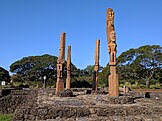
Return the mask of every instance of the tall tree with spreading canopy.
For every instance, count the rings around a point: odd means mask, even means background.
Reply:
[[[22,59],[15,62],[10,66],[10,71],[14,73],[16,73],[17,76],[21,77],[21,81],[36,81],[40,80],[41,77],[41,80],[43,76],[45,76],[47,77],[47,81],[50,80],[56,81],[57,73],[57,65],[56,67],[57,62],[57,58],[56,56],[52,56],[47,54],[40,56],[31,56],[22,58]],[[74,70],[77,68],[72,64],[71,68]],[[65,70],[66,72],[66,69]]]
[[[146,87],[149,88],[151,79],[153,79],[156,73],[157,75],[162,69],[162,47],[161,47],[158,45],[144,45],[146,46],[142,46],[136,49],[131,49],[127,51],[122,53],[118,58],[117,60],[118,62],[118,68],[119,74],[122,79],[133,79],[144,80],[146,83]]]
[[[121,54],[117,59],[117,69],[119,77],[119,80],[126,80],[134,82],[137,80],[146,84],[146,87],[149,88],[151,80],[154,79],[159,80],[157,81],[162,82],[162,47],[158,45],[144,45],[146,46],[142,46],[136,49],[133,48],[126,51]],[[99,75],[100,80],[104,80],[101,82],[105,82],[107,81],[107,76],[104,75],[108,75],[109,71],[108,68],[109,68],[108,64],[102,71]],[[104,81],[105,79],[106,81]]]
[[[9,72],[5,69],[1,67],[0,68],[0,82],[3,81],[10,82],[10,77]]]

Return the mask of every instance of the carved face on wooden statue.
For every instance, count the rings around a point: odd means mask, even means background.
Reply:
[[[108,13],[107,18],[108,16],[107,20],[109,20],[109,25],[114,25],[114,13],[112,9],[108,9],[108,11],[107,15]]]
[[[117,41],[116,40],[116,35],[115,31],[111,31],[110,36],[110,40],[113,42]]]

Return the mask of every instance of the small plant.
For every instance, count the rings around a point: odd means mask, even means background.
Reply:
[[[139,87],[138,83],[134,83],[136,84],[132,84],[131,87],[131,88],[136,89],[140,88]]]
[[[21,82],[13,82],[13,86],[16,87],[17,87],[23,83]]]
[[[161,87],[160,83],[156,83],[155,85],[150,85],[150,88],[153,89],[161,89]]]
[[[129,82],[125,82],[125,84],[124,85],[129,87],[130,85],[131,87],[131,83]]]
[[[11,114],[0,114],[0,121],[11,121],[13,117],[13,115]]]

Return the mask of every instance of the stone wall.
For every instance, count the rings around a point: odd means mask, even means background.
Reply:
[[[149,93],[150,97],[154,99],[162,99],[162,92],[160,93]]]
[[[1,90],[0,91],[0,97],[2,97],[6,96],[10,94],[12,89],[3,89]]]
[[[160,121],[162,118],[162,102],[160,98],[155,100],[151,97],[153,96],[161,95],[161,93],[156,93],[156,95],[154,93],[150,93],[151,98],[150,99],[142,98],[137,98],[133,104],[115,104],[102,101],[100,98],[102,99],[102,96],[97,96],[97,100],[96,104],[86,103],[84,100],[84,98],[76,100],[78,97],[72,99],[71,97],[67,98],[65,97],[63,98],[55,97],[53,88],[52,90],[45,89],[41,89],[41,91],[39,90],[13,90],[10,95],[0,98],[0,112],[1,114],[5,114],[14,113],[14,117],[13,121],[43,121],[47,120],[52,121],[83,121],[83,120],[87,121],[92,120],[90,121],[111,120],[141,120],[152,119],[155,121]],[[131,93],[129,94],[132,95],[132,94],[137,97],[142,97],[144,93],[135,94]],[[111,101],[113,102],[115,101],[113,100],[117,98],[111,98],[110,102]],[[125,99],[127,98],[119,97],[119,100],[123,100],[121,98]],[[45,96],[43,101],[43,98],[39,98],[37,97],[42,97]],[[88,97],[92,96],[93,95],[88,95]],[[48,103],[51,102],[50,104]]]
[[[0,89],[0,97],[3,97],[8,95],[12,92],[17,91],[15,90],[20,90],[21,92],[22,88],[7,88],[5,89]]]
[[[10,92],[9,90],[10,94],[6,96],[4,96],[1,98],[0,99],[0,114],[11,114],[15,112],[15,111],[24,99],[26,99],[27,96],[29,91],[25,90],[10,90]]]
[[[130,92],[126,93],[127,96],[140,97],[144,98],[157,99],[162,99],[162,92]]]
[[[55,95],[50,95],[47,90],[34,90],[36,91],[31,91],[28,97],[19,107],[20,108],[16,110],[15,115],[13,121],[46,121],[84,121],[97,121],[116,120],[120,121],[129,120],[133,120],[137,121],[139,120],[143,121],[151,119],[154,119],[154,121],[160,121],[162,118],[162,108],[159,104],[160,100],[151,100],[143,98],[136,99],[134,104],[112,104],[106,105],[103,103],[98,104],[100,105],[90,104],[80,103],[75,101],[70,98],[65,98],[67,97],[61,98],[57,97],[54,99]],[[41,97],[45,96],[43,102],[43,100],[38,98],[39,97],[38,95],[42,96]],[[40,101],[38,100],[42,100],[41,103],[37,103]],[[78,99],[82,102],[83,100]],[[53,94],[53,91],[50,92]],[[49,94],[50,96],[48,97]],[[50,101],[51,103],[49,104]],[[150,102],[149,104],[147,103]],[[50,100],[51,97],[51,101]]]
[[[88,108],[84,107],[79,107],[75,108],[71,107],[54,107],[47,106],[43,107],[34,107],[24,108],[18,109],[15,115],[15,117],[13,121],[22,120],[20,121],[32,120],[30,121],[39,120],[54,119],[58,117],[63,118],[72,118],[76,119],[74,118],[79,117],[89,116],[90,114],[90,112]]]
[[[15,115],[13,121],[24,121],[29,120],[34,121],[36,118],[36,114],[38,113],[37,110],[38,112],[37,108],[38,106],[36,102],[37,102],[37,96],[38,98],[37,94],[38,96],[38,90],[31,90],[29,94],[26,99],[26,100],[23,101],[19,107],[15,112]],[[45,111],[41,110],[43,111],[42,114],[43,116],[45,113]]]
[[[160,117],[158,119],[158,116],[161,116],[162,118],[162,110],[160,107],[150,108],[146,106],[135,106],[131,105],[133,106],[125,106],[127,107],[120,106],[116,106],[98,107],[67,107],[63,106],[55,107],[48,106],[40,107],[26,107],[17,110],[15,117],[13,121],[23,121],[32,120],[30,121],[39,120],[43,121],[41,120],[54,119],[50,121],[61,119],[64,120],[72,119],[71,120],[85,119],[88,121],[91,119],[96,120],[101,119],[103,118],[107,120],[112,118],[115,117],[131,117],[140,116],[137,118],[143,119],[144,117],[147,118],[156,119],[160,121]]]

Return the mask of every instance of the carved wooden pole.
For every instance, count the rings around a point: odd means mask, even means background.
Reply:
[[[65,56],[65,40],[66,34],[64,33],[62,33],[60,39],[60,43],[59,56],[57,60],[57,75],[56,90],[56,94],[59,92],[63,92],[64,91],[64,87],[63,74],[64,70]]]
[[[98,78],[99,64],[99,60],[100,46],[100,40],[97,40],[96,43],[95,58],[95,61],[94,70],[93,83],[92,90],[96,90],[97,92],[98,86]]]
[[[70,89],[70,80],[71,66],[71,46],[68,46],[68,50],[67,61],[67,74],[66,85],[66,89]]]
[[[114,13],[112,9],[110,8],[107,9],[106,18],[106,29],[108,44],[108,51],[110,56],[110,60],[109,64],[110,68],[109,83],[109,96],[119,96],[119,92],[118,75],[116,72],[116,52],[117,54],[116,47],[117,47],[116,40],[116,35],[114,25]]]

